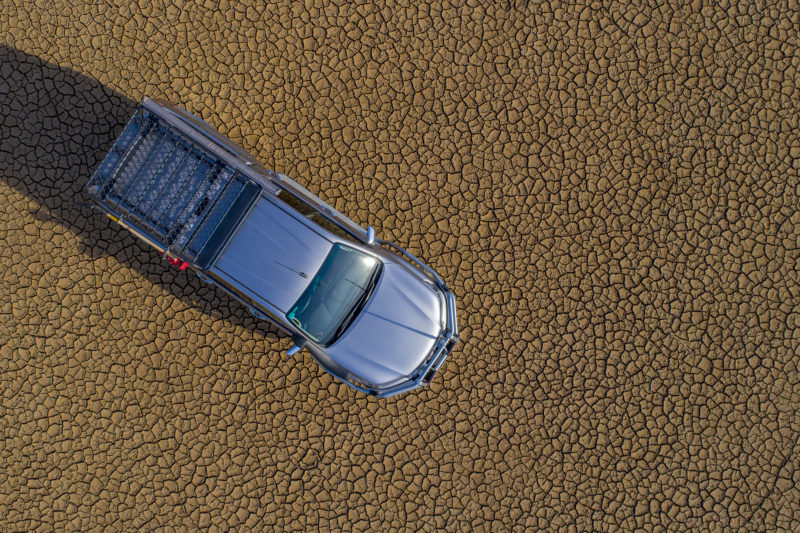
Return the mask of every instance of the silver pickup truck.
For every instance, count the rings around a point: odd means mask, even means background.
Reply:
[[[145,98],[85,188],[90,197],[108,216],[153,247],[181,269],[192,268],[202,280],[219,287],[246,305],[254,316],[271,321],[292,336],[291,356],[304,347],[327,372],[355,389],[382,398],[428,385],[458,341],[455,296],[433,270],[395,244],[376,239],[374,229],[361,227],[286,176],[269,170],[202,120],[167,102]]]

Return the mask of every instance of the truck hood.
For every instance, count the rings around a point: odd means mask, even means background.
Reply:
[[[380,279],[365,307],[343,336],[326,350],[330,358],[346,369],[376,385],[383,385],[412,373],[429,355],[442,328],[442,305],[440,297],[433,289],[402,267],[391,263],[385,263]]]
[[[268,199],[260,197],[253,208],[213,266],[243,286],[250,292],[273,305],[285,313],[296,302],[318,270],[332,247],[332,243]]]

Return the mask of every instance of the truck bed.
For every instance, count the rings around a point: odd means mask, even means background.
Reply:
[[[260,194],[262,188],[224,160],[147,108],[140,106],[86,186],[90,197],[142,236],[169,254],[203,270],[209,268]]]

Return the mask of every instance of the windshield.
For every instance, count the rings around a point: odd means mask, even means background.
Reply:
[[[367,300],[378,277],[380,262],[376,258],[344,245],[336,243],[331,250],[319,270],[303,293],[286,315],[287,319],[316,342],[323,345],[329,344],[343,332]]]

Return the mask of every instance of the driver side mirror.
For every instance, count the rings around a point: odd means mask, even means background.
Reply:
[[[374,228],[372,226],[368,226],[366,232],[366,244],[370,245],[374,244],[376,239],[375,232]]]
[[[307,340],[306,338],[300,335],[296,334],[291,337],[292,339],[293,345],[287,349],[286,354],[288,356],[293,356],[306,346]]]

